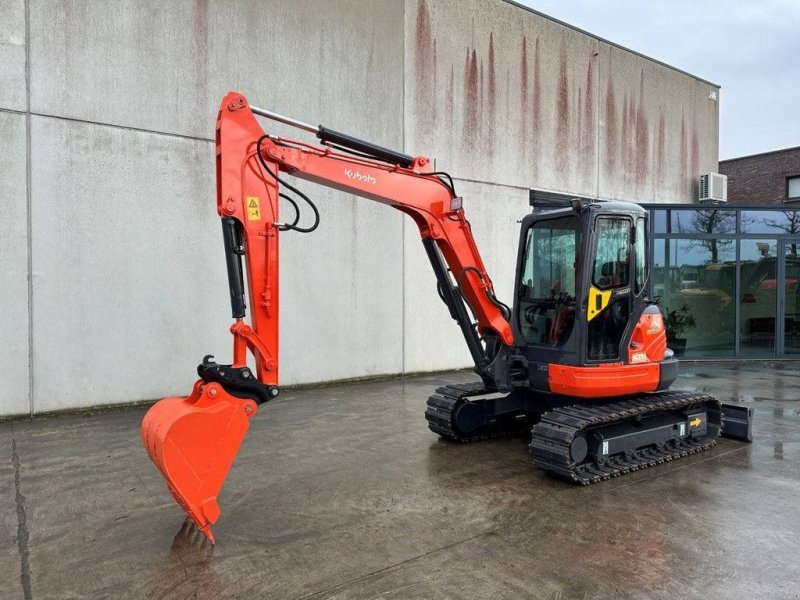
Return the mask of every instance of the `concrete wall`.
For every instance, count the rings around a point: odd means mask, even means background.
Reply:
[[[196,362],[209,351],[226,361],[230,356],[229,311],[219,228],[214,206],[213,127],[219,100],[230,88],[244,92],[255,104],[311,122],[319,122],[387,146],[436,157],[438,166],[456,175],[476,237],[501,298],[511,298],[518,220],[528,210],[528,186],[585,194],[662,201],[688,201],[689,174],[716,167],[716,105],[706,101],[709,85],[499,0],[249,1],[194,1],[0,0],[0,127],[5,148],[0,160],[0,193],[5,211],[0,227],[0,338],[12,367],[0,391],[0,416],[148,399],[189,392]],[[300,186],[319,203],[323,223],[313,235],[282,235],[282,382],[287,384],[467,366],[470,358],[438,295],[414,223],[389,209],[305,182]]]
[[[438,165],[461,178],[585,195],[642,202],[690,202],[699,173],[717,170],[718,153],[718,87],[702,81],[514,5],[493,0],[406,0],[406,43],[410,72],[407,78],[406,147],[436,156]]]

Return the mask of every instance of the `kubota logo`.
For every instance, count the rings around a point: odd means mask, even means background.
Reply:
[[[344,173],[347,178],[367,183],[374,185],[377,183],[376,178],[369,174],[363,174],[358,171],[354,171],[348,168],[344,170]]]

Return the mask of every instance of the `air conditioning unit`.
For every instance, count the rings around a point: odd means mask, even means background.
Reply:
[[[699,183],[699,202],[727,202],[727,176],[719,173],[708,173],[700,176]]]

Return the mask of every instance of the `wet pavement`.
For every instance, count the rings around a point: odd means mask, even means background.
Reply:
[[[464,445],[443,442],[427,429],[423,414],[426,396],[438,385],[475,379],[468,373],[437,374],[387,381],[288,391],[258,413],[220,496],[222,515],[214,529],[218,545],[211,546],[183,523],[183,516],[140,444],[139,427],[144,408],[0,423],[0,442],[7,451],[0,480],[4,544],[0,552],[1,598],[513,598],[736,599],[800,597],[800,364],[729,365],[687,364],[674,389],[708,391],[724,401],[755,407],[754,444],[724,439],[708,452],[585,488],[569,485],[536,471],[529,462],[525,440],[515,439]]]

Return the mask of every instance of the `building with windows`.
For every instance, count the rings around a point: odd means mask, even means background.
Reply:
[[[728,200],[730,204],[737,205],[764,206],[779,206],[788,202],[800,202],[800,146],[791,148],[730,159],[719,162],[719,172],[728,176]]]

